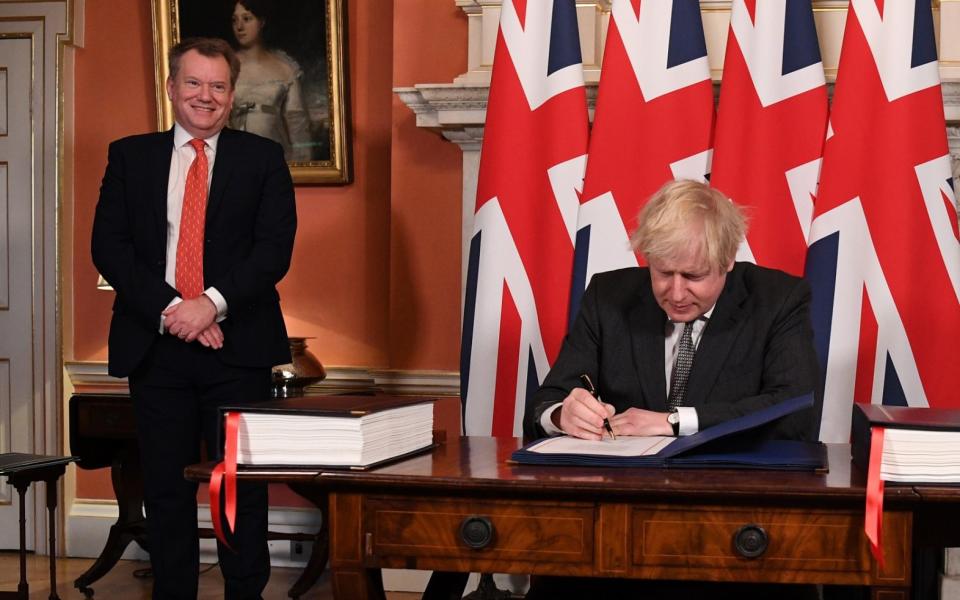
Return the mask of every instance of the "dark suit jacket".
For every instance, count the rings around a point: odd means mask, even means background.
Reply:
[[[697,408],[700,429],[815,390],[817,407],[780,420],[757,434],[769,438],[814,440],[818,434],[822,395],[809,315],[810,290],[805,280],[748,263],[736,263],[728,277],[699,343],[688,382],[686,404]],[[545,408],[563,400],[574,387],[582,387],[578,375],[586,373],[592,378],[604,402],[614,405],[618,413],[632,407],[667,412],[664,349],[664,335],[667,317],[653,296],[647,268],[630,268],[595,275],[582,298],[580,311],[553,367],[527,407],[524,420],[524,434],[531,439],[545,436],[539,420]]]
[[[281,146],[265,138],[225,128],[219,137],[207,207],[204,255],[205,287],[214,286],[226,300],[229,312],[220,325],[224,335],[224,347],[217,353],[225,364],[248,367],[268,367],[290,361],[289,346],[275,286],[289,268],[296,227],[296,213],[293,185]],[[96,267],[116,291],[109,337],[109,374],[120,377],[131,374],[159,335],[160,315],[178,292],[165,281],[167,226],[167,190],[173,143],[173,130],[124,138],[111,144],[95,216],[91,251]]]

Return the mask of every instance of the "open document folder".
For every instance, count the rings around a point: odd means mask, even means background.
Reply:
[[[826,465],[825,447],[822,443],[785,440],[753,440],[749,431],[792,413],[814,406],[813,394],[808,394],[785,401],[750,414],[715,425],[690,436],[680,437],[650,436],[620,436],[616,440],[606,439],[593,441],[564,436],[554,437],[538,440],[514,452],[511,457],[514,462],[525,464],[636,467],[749,468],[783,470],[823,470]]]

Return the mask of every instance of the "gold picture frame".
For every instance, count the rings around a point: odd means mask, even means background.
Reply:
[[[345,75],[344,0],[253,0],[249,3],[235,0],[151,0],[153,7],[157,113],[159,128],[165,130],[173,126],[173,111],[165,90],[165,83],[169,75],[167,55],[170,48],[184,38],[198,36],[221,37],[238,47],[232,23],[235,11],[248,11],[247,3],[261,12],[263,41],[270,52],[289,65],[285,73],[292,73],[281,92],[263,92],[264,86],[277,81],[248,82],[244,80],[242,69],[229,126],[252,131],[279,141],[284,147],[295,184],[345,184],[351,181],[347,89]],[[301,110],[286,110],[293,93],[291,85],[297,87]],[[283,98],[281,106],[266,104],[263,97]]]

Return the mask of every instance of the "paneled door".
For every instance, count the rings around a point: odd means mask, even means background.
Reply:
[[[64,0],[41,1],[1,0],[0,5],[0,452],[59,454],[62,450],[62,382],[58,342],[57,285],[58,207],[60,183],[58,177],[58,141],[61,128],[58,107],[62,105],[61,59],[67,38],[69,3]],[[19,500],[15,490],[2,477],[0,485],[0,549],[18,548]],[[28,548],[47,553],[43,484],[31,486],[26,508]]]
[[[0,234],[2,238],[0,245],[0,452],[32,452],[34,447],[33,382],[32,372],[33,354],[32,316],[33,274],[31,155],[30,81],[32,40],[28,37],[0,37]],[[18,502],[16,491],[4,482],[0,490],[0,548],[19,548],[18,521]],[[27,525],[32,528],[32,511],[27,510]]]

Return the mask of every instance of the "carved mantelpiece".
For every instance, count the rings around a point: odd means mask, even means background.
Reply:
[[[434,130],[450,141],[458,144],[465,150],[479,150],[485,119],[486,105],[489,89],[488,85],[445,83],[432,84],[418,84],[412,87],[398,87],[393,90],[407,106],[415,113],[417,126]],[[960,81],[943,81],[942,88],[945,112],[949,125],[947,131],[952,156],[956,160],[960,159],[960,93]],[[588,106],[592,114],[597,88],[596,83],[586,85]],[[833,83],[829,83],[828,87],[832,96]],[[719,92],[719,82],[714,91]]]
[[[415,113],[417,126],[435,130],[449,140],[456,143],[465,149],[481,141],[489,89],[488,85],[452,84],[419,84],[413,87],[394,88],[394,92]]]
[[[465,84],[452,84],[419,84],[412,87],[398,87],[393,90],[406,105],[415,113],[417,126],[434,130],[450,141],[456,143],[465,150],[479,150],[479,145],[474,148],[472,144],[478,144],[482,139],[489,85]],[[588,108],[592,116],[593,107],[598,86],[594,83],[586,86]]]

